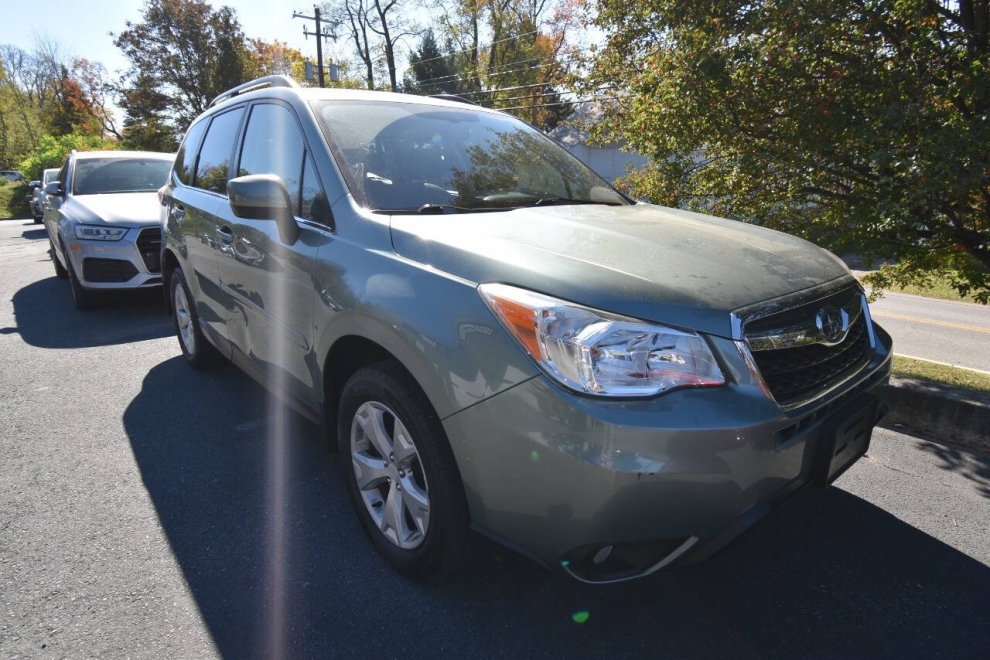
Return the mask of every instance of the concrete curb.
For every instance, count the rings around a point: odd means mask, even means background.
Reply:
[[[889,412],[881,424],[885,426],[900,425],[930,436],[937,442],[955,445],[990,453],[990,394],[969,391],[911,378],[896,376],[891,376],[888,394]]]

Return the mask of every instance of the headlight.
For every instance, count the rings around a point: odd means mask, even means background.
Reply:
[[[127,232],[129,228],[89,225],[75,225],[75,234],[78,239],[104,241],[118,241],[122,239]]]
[[[503,284],[482,284],[478,291],[501,323],[545,372],[566,387],[582,393],[616,397],[641,397],[652,396],[680,387],[716,386],[724,384],[725,379],[706,342],[696,333],[640,321],[603,312]]]

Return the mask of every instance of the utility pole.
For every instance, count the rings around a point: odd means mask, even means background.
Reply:
[[[314,6],[314,16],[308,16],[301,14],[293,13],[293,18],[301,18],[315,21],[316,32],[308,32],[308,26],[304,26],[304,37],[308,38],[311,35],[315,36],[317,45],[317,64],[319,85],[321,88],[325,87],[325,80],[322,47],[322,42],[324,38],[330,38],[335,40],[335,36],[322,27],[321,20],[321,11],[319,6]]]

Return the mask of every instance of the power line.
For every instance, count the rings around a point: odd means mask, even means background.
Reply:
[[[507,91],[514,91],[522,89],[527,89],[535,87],[542,87],[551,83],[535,83],[533,84],[522,85],[502,88],[496,88],[471,92],[466,92],[458,94],[458,96],[470,96],[489,95]]]
[[[537,107],[546,107],[566,105],[575,105],[603,101],[615,101],[620,100],[619,97],[604,97],[599,98],[562,102],[541,104]],[[523,110],[528,110],[533,107],[530,105],[522,105],[506,108],[491,108],[500,111]]]
[[[480,78],[492,75],[502,75],[512,72],[504,71],[497,73],[492,73],[497,69],[501,69],[516,64],[532,61],[538,62],[540,58],[531,58],[524,60],[520,60],[515,62],[491,69],[483,74],[480,70],[455,74],[449,74],[442,76],[438,76],[417,81],[418,84],[423,85],[429,83],[433,83],[436,81],[446,81],[451,82],[458,79],[470,79],[475,75]],[[535,68],[539,65],[532,65],[526,68]]]
[[[458,96],[468,96],[489,95],[504,92],[525,89],[530,89],[536,87],[555,86],[552,82],[537,83],[499,88],[494,88],[487,90],[459,93]],[[604,91],[610,89],[604,86],[600,86],[596,91]],[[556,90],[560,93],[571,93],[566,91],[562,91]],[[530,99],[530,94],[525,97]]]
[[[510,97],[503,97],[489,100],[492,102],[504,102],[516,100],[549,97],[569,93],[555,90],[553,90],[546,92],[540,92],[532,94]]]
[[[510,97],[505,97],[488,100],[493,103],[498,102],[500,103],[515,100],[529,100],[550,97],[559,96],[563,94],[573,94],[573,92],[555,90],[551,87],[548,91],[536,92],[532,94]],[[609,92],[615,91],[614,89],[606,86],[601,86],[594,90],[594,93]]]
[[[532,61],[539,62],[542,58],[531,58],[501,65],[486,72],[476,71],[473,73],[450,74],[426,79],[417,82],[419,85],[424,86],[435,81],[450,79],[448,82],[453,82],[453,80],[470,80],[475,75],[479,78],[485,78],[508,75],[514,73],[552,66],[556,64],[564,65],[570,63],[581,56],[576,54],[571,56],[542,64],[535,64],[525,67],[509,71],[500,70],[506,67],[516,64]],[[428,86],[436,86],[434,83]]]
[[[533,30],[533,31],[522,33],[486,44],[477,46],[478,51],[486,49],[493,45],[509,41],[515,40],[521,37],[539,33],[539,30]],[[475,50],[475,46],[457,51],[453,51],[444,55],[419,61],[415,64],[420,64],[446,58],[458,54]],[[414,65],[411,64],[405,71],[411,70]]]

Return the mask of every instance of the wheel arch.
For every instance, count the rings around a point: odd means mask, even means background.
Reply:
[[[323,415],[330,438],[331,451],[336,451],[336,442],[333,441],[336,434],[339,399],[343,388],[352,375],[365,366],[381,362],[391,362],[407,373],[429,402],[435,414],[437,414],[436,404],[429,395],[412,369],[396,355],[397,351],[391,350],[379,342],[361,334],[343,334],[332,343],[324,359],[322,374]]]
[[[161,266],[163,295],[165,300],[166,313],[171,316],[173,310],[171,302],[170,287],[171,276],[175,269],[179,267],[178,259],[174,253],[170,248],[166,248],[163,252]]]

